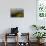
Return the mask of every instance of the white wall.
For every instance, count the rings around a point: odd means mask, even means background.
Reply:
[[[19,31],[22,32],[30,32],[31,35],[32,31],[30,27],[32,24],[36,24],[36,0],[0,0],[0,34],[5,33],[3,32],[8,32],[9,30],[8,29],[12,27],[17,27],[15,26],[19,27]],[[23,8],[24,10],[24,18],[11,18],[10,15],[10,8]]]

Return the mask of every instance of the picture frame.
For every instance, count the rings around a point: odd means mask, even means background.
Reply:
[[[24,17],[24,9],[20,8],[12,8],[10,9],[11,15],[9,16],[14,17]]]

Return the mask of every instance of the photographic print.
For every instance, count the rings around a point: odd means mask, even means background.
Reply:
[[[11,17],[24,17],[24,9],[20,8],[11,8],[10,13],[11,11]]]

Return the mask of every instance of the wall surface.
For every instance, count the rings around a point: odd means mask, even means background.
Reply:
[[[17,27],[15,26],[19,27],[19,32],[26,32],[24,33],[29,32],[30,32],[30,36],[32,36],[32,32],[33,32],[31,28],[29,27],[33,24],[36,24],[36,0],[0,0],[0,34],[2,34],[6,32],[10,32],[10,29],[9,28],[13,27]],[[10,9],[13,8],[23,8],[24,10],[24,18],[11,18],[10,15]]]

